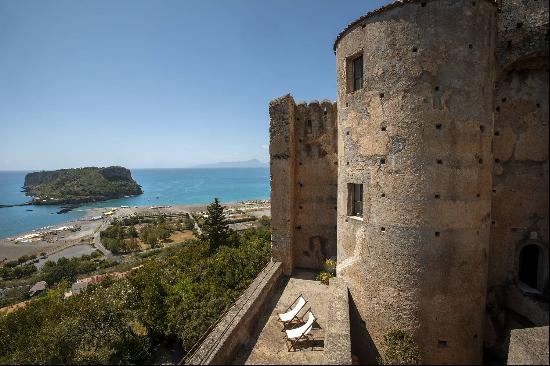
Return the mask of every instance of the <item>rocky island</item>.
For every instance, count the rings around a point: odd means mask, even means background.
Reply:
[[[114,199],[132,195],[142,194],[143,192],[139,184],[132,178],[130,170],[117,166],[100,168],[92,167],[35,172],[26,175],[23,189],[27,195],[32,196],[32,204],[38,205],[76,204]]]

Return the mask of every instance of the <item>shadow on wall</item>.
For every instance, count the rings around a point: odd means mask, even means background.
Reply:
[[[364,320],[360,317],[359,312],[354,302],[353,298],[350,293],[350,322],[351,344],[352,357],[356,357],[359,359],[354,361],[354,363],[358,362],[360,364],[377,364],[380,357],[380,355],[374,344],[370,335],[367,330]]]

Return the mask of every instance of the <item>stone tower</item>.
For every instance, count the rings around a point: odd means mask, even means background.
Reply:
[[[396,327],[411,331],[424,351],[424,362],[462,363],[481,363],[482,338],[487,280],[491,200],[494,58],[496,22],[496,7],[489,1],[467,1],[442,0],[436,1],[395,3],[364,16],[346,28],[336,40],[339,168],[338,179],[338,275],[346,279],[359,315],[377,350],[385,333]],[[354,64],[361,59],[363,67],[362,85],[354,85]],[[354,189],[362,192],[362,213],[353,212]]]
[[[269,109],[271,119],[270,124],[270,156],[272,219],[272,259],[283,262],[283,272],[288,275],[294,267],[313,269],[322,268],[324,259],[336,256],[336,206],[337,184],[337,114],[336,105],[329,101],[302,103],[296,104],[290,94],[271,101]]]
[[[337,254],[337,275],[349,285],[352,351],[363,362],[375,363],[385,334],[396,328],[408,330],[423,349],[424,363],[481,364],[483,346],[493,354],[506,355],[509,329],[548,325],[548,219],[549,215],[548,192],[548,0],[399,0],[365,15],[348,25],[336,38],[337,103],[296,104],[289,95],[270,102],[273,258],[283,263],[285,274],[291,274],[294,267],[320,268],[320,259]],[[316,234],[329,239],[311,244]]]

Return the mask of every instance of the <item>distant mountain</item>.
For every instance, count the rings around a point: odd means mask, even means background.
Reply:
[[[221,162],[209,164],[204,164],[195,166],[195,168],[251,168],[268,167],[268,164],[260,161],[257,159],[251,159],[251,160],[231,162]]]

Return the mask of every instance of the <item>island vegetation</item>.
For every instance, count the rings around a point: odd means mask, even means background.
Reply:
[[[26,194],[33,197],[32,204],[41,205],[75,204],[120,198],[144,193],[138,183],[133,179],[129,170],[123,167],[112,166],[103,168],[91,167],[72,169],[65,169],[53,171],[45,171],[29,173],[25,176],[24,189]]]
[[[185,354],[247,287],[270,259],[270,232],[269,221],[263,219],[259,227],[236,232],[229,229],[223,214],[223,208],[217,201],[208,207],[208,219],[201,228],[203,233],[195,239],[161,248],[152,249],[135,255],[141,265],[123,278],[112,278],[88,287],[78,295],[65,297],[64,293],[77,273],[85,271],[88,264],[65,261],[45,268],[50,281],[55,285],[37,298],[32,300],[22,309],[0,316],[0,364],[123,364],[154,363],[162,352],[163,344],[178,344],[181,348],[181,354]],[[156,222],[135,224],[156,226]],[[91,255],[85,262],[94,260]]]

